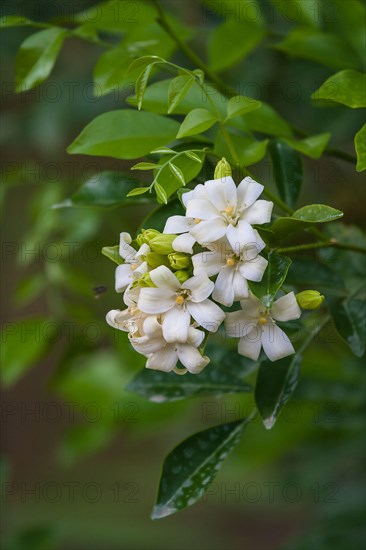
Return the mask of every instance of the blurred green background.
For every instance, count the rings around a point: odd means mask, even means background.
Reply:
[[[233,420],[249,409],[250,398],[194,399],[171,404],[150,403],[125,391],[124,386],[143,365],[140,357],[131,352],[124,337],[108,327],[103,319],[107,311],[120,306],[120,297],[114,293],[114,266],[99,253],[102,246],[117,243],[120,230],[134,232],[152,207],[52,209],[52,205],[70,196],[87,178],[106,169],[127,170],[133,163],[104,158],[67,156],[65,149],[81,129],[99,113],[119,108],[131,90],[96,98],[92,94],[92,69],[102,48],[76,39],[66,41],[50,80],[34,90],[18,96],[13,91],[15,55],[20,44],[32,31],[23,27],[2,31],[2,202],[2,300],[3,342],[12,331],[19,335],[4,368],[2,398],[2,549],[95,549],[178,550],[193,549],[246,550],[358,549],[364,547],[363,515],[365,510],[364,469],[364,370],[362,361],[352,357],[331,327],[306,352],[302,380],[273,431],[267,433],[257,417],[250,425],[243,440],[228,460],[205,498],[188,510],[154,523],[149,518],[164,457],[183,438],[212,424]],[[315,110],[308,97],[333,71],[310,61],[285,59],[283,54],[264,45],[226,76],[244,87],[241,92],[271,103],[282,115],[311,134],[332,131],[332,145],[353,154],[352,138],[360,125],[359,112],[340,107]],[[364,215],[362,178],[350,164],[325,156],[318,162],[307,160],[300,206],[313,200],[343,209],[346,224],[361,224]],[[213,14],[203,21],[200,3],[169,1],[165,5],[185,23],[201,29],[193,43],[199,52],[205,35],[218,22]],[[14,14],[26,8],[28,17],[52,17],[62,3],[20,1],[3,4]],[[263,183],[272,183],[268,160],[264,159],[256,169]],[[95,299],[93,288],[105,285],[108,290]],[[78,1],[73,10],[92,4]],[[176,57],[184,65],[184,56]]]

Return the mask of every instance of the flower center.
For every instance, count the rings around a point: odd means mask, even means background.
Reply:
[[[199,224],[202,220],[198,218],[195,218],[194,220],[194,224]]]
[[[234,267],[236,263],[236,258],[233,256],[227,256],[226,259],[226,265],[229,267]]]
[[[263,315],[261,315],[261,318],[260,316],[258,323],[259,321],[259,324],[263,326],[264,325],[268,322],[268,318]]]
[[[188,298],[189,300],[191,294],[189,290],[183,289],[185,290],[181,290],[177,295],[175,300],[178,305],[183,305]]]
[[[131,263],[131,270],[133,271],[137,269],[138,265],[137,263],[133,263],[132,265]]]
[[[183,304],[185,300],[184,296],[180,295],[179,294],[176,298],[176,302],[178,305],[182,305]]]
[[[234,210],[234,207],[230,205],[229,205],[224,209],[225,213],[229,216],[231,216]]]

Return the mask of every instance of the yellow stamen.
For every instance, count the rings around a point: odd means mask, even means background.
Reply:
[[[201,222],[202,220],[198,218],[195,218],[194,221],[195,224],[197,224]]]
[[[131,264],[131,270],[133,271],[137,269],[138,265],[136,262],[135,264]]]
[[[266,317],[262,316],[261,316],[259,320],[259,324],[262,325],[266,324],[268,322]]]
[[[225,209],[225,213],[230,216],[233,212],[234,208],[233,206],[227,206]]]
[[[226,265],[230,267],[233,267],[234,266],[236,262],[234,257],[228,257],[226,260]]]
[[[182,295],[178,295],[176,298],[176,302],[178,305],[182,305],[183,304],[185,300],[183,296]]]

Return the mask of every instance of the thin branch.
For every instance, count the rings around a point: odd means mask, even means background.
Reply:
[[[337,240],[333,239],[326,242],[321,242],[298,245],[274,249],[279,253],[283,253],[288,254],[294,253],[302,251],[325,248],[334,248],[346,250],[359,253],[366,254],[366,248],[354,245],[350,245],[336,241]]]

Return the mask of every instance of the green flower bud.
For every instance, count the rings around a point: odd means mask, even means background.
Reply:
[[[325,299],[324,295],[321,295],[318,291],[314,290],[308,290],[298,293],[296,296],[299,305],[302,309],[309,310],[314,310],[319,308]]]
[[[224,178],[232,175],[232,171],[230,165],[224,156],[217,164],[215,170],[214,175],[214,179],[222,179]]]
[[[179,270],[174,273],[174,274],[182,285],[186,280],[188,280],[190,278],[190,274],[188,271],[180,270]]]
[[[139,247],[140,247],[144,244],[148,244],[149,245],[151,239],[152,239],[158,235],[160,235],[160,232],[154,229],[149,229],[145,230],[142,230],[140,234],[136,237],[136,241]]]
[[[144,273],[141,277],[136,280],[137,285],[141,287],[141,288],[148,287],[155,287],[155,285],[151,279],[150,274],[150,273],[146,272],[148,273]]]
[[[162,265],[164,265],[170,269],[170,265],[168,261],[166,256],[159,254],[155,252],[148,252],[146,256],[146,260],[149,266],[154,269]]]
[[[173,241],[176,239],[177,235],[163,234],[159,234],[149,241],[149,245],[152,251],[160,254],[167,255],[174,252],[172,245]]]
[[[176,270],[183,270],[188,268],[191,267],[191,260],[189,255],[183,253],[175,252],[174,253],[168,254],[168,259],[171,267]]]

